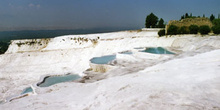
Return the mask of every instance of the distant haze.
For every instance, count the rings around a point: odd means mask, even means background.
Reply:
[[[145,17],[152,12],[160,18],[164,18],[167,23],[170,20],[179,20],[181,16],[187,12],[197,16],[203,16],[203,14],[209,17],[212,13],[217,17],[220,12],[220,0],[0,0],[0,31],[21,30],[37,30],[60,29],[79,29],[104,28],[115,28],[113,27],[122,28],[140,28],[144,27]]]

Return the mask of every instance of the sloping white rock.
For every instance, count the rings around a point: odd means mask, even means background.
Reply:
[[[177,56],[180,60],[174,60],[173,63],[165,65],[161,64],[160,68],[166,67],[169,69],[161,73],[162,70],[153,69],[151,70],[160,73],[148,78],[160,81],[160,79],[168,80],[167,76],[161,77],[165,74],[168,74],[169,78],[172,78],[174,68],[176,72],[183,71],[193,75],[195,73],[202,78],[208,77],[205,73],[211,73],[216,79],[212,77],[212,82],[208,81],[208,84],[204,83],[192,84],[195,85],[196,91],[204,91],[207,89],[215,91],[219,92],[218,85],[219,76],[215,73],[219,73],[219,67],[213,65],[220,65],[214,61],[219,60],[215,55],[219,55],[219,50],[205,54],[205,52],[220,48],[220,36],[205,36],[203,37],[191,35],[184,36],[158,37],[156,31],[144,31],[140,32],[134,31],[125,31],[123,32],[118,32],[98,34],[78,35],[73,35],[57,37],[53,39],[45,40],[38,39],[36,40],[17,40],[13,41],[5,55],[0,55],[0,99],[5,99],[6,97],[18,94],[25,88],[39,80],[41,76],[48,74],[62,74],[71,73],[83,75],[83,71],[89,68],[89,60],[94,57],[112,54],[123,51],[132,50],[136,47],[165,47],[178,50],[181,55]],[[62,86],[53,89],[61,89],[57,93],[59,101],[57,101],[41,90],[42,95],[39,102],[34,102],[34,97],[37,99],[38,95],[16,100],[14,102],[5,104],[0,106],[4,109],[8,107],[11,109],[16,109],[16,107],[26,107],[26,104],[20,104],[24,103],[30,104],[31,107],[33,103],[43,103],[49,106],[49,109],[64,107],[60,102],[65,102],[63,99],[68,92],[71,99],[68,99],[65,104],[70,109],[77,108],[75,109],[90,108],[96,109],[94,98],[98,94],[109,94],[110,99],[105,99],[101,98],[96,101],[104,101],[96,104],[101,104],[103,108],[113,108],[115,109],[126,108],[127,104],[132,104],[136,102],[130,100],[133,96],[124,95],[125,91],[120,94],[114,94],[114,91],[130,84],[128,81],[132,83],[131,85],[134,89],[132,93],[138,94],[140,88],[145,88],[140,94],[136,96],[133,94],[135,98],[140,98],[145,95],[147,96],[144,91],[151,93],[153,93],[153,87],[159,87],[158,91],[163,90],[165,94],[162,99],[166,102],[166,97],[170,95],[166,93],[166,87],[171,89],[171,91],[177,89],[176,94],[181,93],[182,89],[178,90],[178,86],[174,86],[175,82],[182,84],[187,88],[186,84],[190,84],[186,82],[179,82],[175,78],[171,86],[169,86],[170,83],[155,83],[150,80],[152,82],[140,82],[133,86],[133,80],[137,81],[145,79],[145,76],[132,79],[135,75],[129,75],[111,78],[98,82],[90,84],[70,84],[65,90]],[[135,74],[139,74],[138,70],[141,71],[146,61],[150,61],[149,58],[142,54],[134,54],[134,59],[129,60],[135,65],[142,64],[141,69],[134,66],[128,70],[128,68],[113,71],[114,77],[119,71],[119,75],[124,70],[130,71],[135,70]],[[211,103],[210,107],[219,107],[219,105],[214,105],[219,101],[215,98],[213,102],[208,97],[208,101],[203,100],[202,104],[207,103]],[[196,65],[197,68],[193,68],[194,64],[190,64],[191,60],[200,63],[200,61],[211,62],[210,65]],[[117,105],[122,100],[116,101],[116,97],[120,98],[127,97],[128,99],[126,102]],[[173,76],[176,77],[182,77],[190,81],[194,80],[181,72],[180,76]],[[196,57],[188,58],[181,60],[183,58],[198,54],[204,53],[202,58],[198,55]],[[159,101],[151,104],[153,108],[161,106],[154,105],[158,103],[160,104],[164,101]],[[79,91],[75,94],[79,97],[75,99],[72,95],[72,91]],[[193,94],[193,88],[191,85],[189,88],[189,94]],[[147,76],[149,72],[143,71],[143,75]],[[160,107],[173,106],[172,104],[168,104]],[[197,105],[199,101],[196,99],[193,103]],[[43,106],[41,104],[34,106],[37,108]],[[76,102],[81,100],[90,101],[88,102],[78,102]],[[112,100],[114,103],[107,104],[104,104]],[[211,95],[210,98],[217,97],[217,95]],[[151,56],[152,59],[157,58],[156,56]],[[205,92],[197,95],[199,96],[205,94]],[[158,59],[162,59],[165,57],[158,57]],[[151,69],[146,67],[146,71]],[[124,81],[123,85],[118,85]],[[102,92],[103,88],[107,92]],[[203,107],[203,105],[198,105],[198,107]],[[173,57],[169,58],[172,62]],[[213,84],[211,88],[207,87]],[[45,98],[46,103],[42,100]],[[134,107],[134,108],[138,108],[139,105]],[[94,86],[97,84],[102,86]],[[49,102],[56,104],[48,104]],[[44,90],[51,91],[45,88]],[[149,100],[145,103],[150,103]],[[186,106],[191,105],[187,103]],[[197,85],[203,85],[201,87]],[[29,102],[26,100],[32,100]],[[49,101],[51,98],[52,102]],[[126,62],[125,64],[130,64]],[[152,86],[147,86],[148,84]],[[77,101],[72,101],[73,99]]]
[[[109,110],[107,109],[114,110],[125,110],[129,109],[134,110],[143,110],[148,109],[152,110],[159,109],[163,109],[168,110],[173,109],[178,110],[184,110],[188,109],[192,110],[203,109],[220,109],[220,73],[219,75],[220,67],[219,69],[220,61],[220,50],[216,50],[210,52],[204,53],[189,57],[178,59],[171,60],[167,62],[153,66],[142,71],[132,74],[122,76],[114,77],[91,83],[83,84],[70,82],[56,85],[47,88],[43,88],[38,90],[38,95],[26,97],[12,101],[11,103],[7,103],[0,106],[1,109],[32,109],[44,109],[51,110],[55,109],[66,110]]]

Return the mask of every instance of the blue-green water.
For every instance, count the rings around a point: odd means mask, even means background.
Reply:
[[[31,92],[33,92],[33,89],[30,87],[29,87],[24,90],[23,91],[21,94],[25,94]]]
[[[90,60],[90,61],[95,64],[108,64],[108,63],[116,58],[116,55],[107,55],[109,56],[95,57]]]
[[[158,48],[147,48],[144,50],[140,52],[146,52],[156,54],[176,54],[174,53],[169,51],[161,47],[156,47]]]
[[[58,83],[72,81],[79,79],[81,77],[78,75],[66,75],[62,76],[54,76],[46,77],[43,82],[36,84],[40,87],[47,87]]]

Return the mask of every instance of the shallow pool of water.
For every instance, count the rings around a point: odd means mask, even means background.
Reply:
[[[33,92],[33,89],[31,87],[27,87],[29,88],[24,89],[22,93],[20,94],[25,94],[31,92]]]
[[[116,58],[116,55],[107,55],[109,56],[95,57],[90,60],[92,62],[90,63],[99,64],[108,64],[108,63]]]
[[[69,75],[57,76],[53,76],[45,77],[43,81],[37,84],[37,86],[42,87],[47,87],[58,83],[72,81],[79,79],[81,77],[79,75],[75,75],[71,74]]]
[[[144,50],[140,52],[144,52],[156,54],[176,54],[174,53],[169,51],[161,47],[156,47],[158,48],[147,48]]]

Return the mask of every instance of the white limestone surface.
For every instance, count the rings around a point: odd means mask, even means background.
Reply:
[[[15,100],[9,103],[6,103],[0,106],[1,109],[10,109],[17,110],[22,109],[26,110],[35,109],[43,109],[52,110],[56,109],[65,110],[120,110],[143,110],[147,109],[152,110],[158,110],[162,109],[167,110],[173,109],[178,110],[184,110],[211,109],[216,110],[220,109],[220,73],[219,75],[220,67],[220,57],[219,59],[220,51],[219,49],[213,51],[179,59],[174,59],[145,69],[136,73],[104,79],[93,83],[76,83],[70,82],[59,84],[46,88],[42,88],[37,91],[38,94]]]
[[[74,35],[62,36],[47,40],[43,40],[37,39],[35,43],[30,40],[17,40],[12,42],[6,54],[0,55],[0,101],[9,97],[21,93],[23,89],[38,82],[41,76],[52,74],[64,74],[71,73],[83,76],[86,69],[90,68],[89,63],[90,58],[113,54],[124,51],[130,50],[136,53],[126,58],[118,56],[118,64],[115,65],[117,68],[107,73],[108,77],[96,82],[83,84],[79,83],[69,83],[59,84],[46,88],[41,88],[36,90],[37,95],[30,96],[18,99],[8,103],[0,104],[0,109],[41,109],[46,106],[49,109],[74,109],[78,110],[87,109],[142,109],[146,108],[153,109],[162,109],[166,108],[175,109],[219,109],[219,62],[220,36],[197,36],[193,35],[165,37],[158,37],[156,32],[142,31],[124,31],[120,32],[106,33],[100,34]],[[167,56],[155,56],[145,54],[138,52],[133,48],[140,47],[157,47],[160,46],[175,51],[179,55]],[[17,43],[21,43],[20,47]]]

